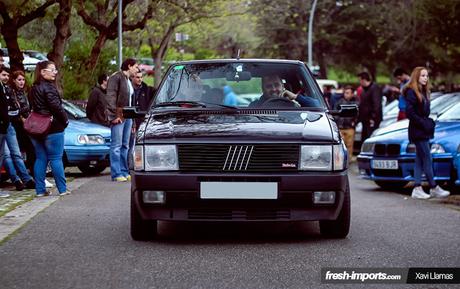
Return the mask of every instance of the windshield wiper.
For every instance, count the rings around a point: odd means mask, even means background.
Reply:
[[[174,101],[172,102],[163,102],[153,106],[153,108],[161,107],[174,106],[185,106],[189,105],[189,106],[206,108],[206,104],[201,102],[189,101]]]

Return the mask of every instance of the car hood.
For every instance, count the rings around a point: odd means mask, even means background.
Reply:
[[[174,114],[156,115],[152,116],[140,127],[138,135],[138,141],[153,142],[159,139],[182,138],[217,138],[220,140],[223,138],[241,140],[257,140],[304,141],[325,142],[338,141],[338,135],[336,130],[331,129],[331,125],[336,127],[326,114],[322,112],[290,111],[279,111],[277,112],[268,114],[258,113],[216,113],[210,112],[194,114]]]
[[[370,142],[385,142],[389,140],[400,141],[408,140],[408,129],[407,129],[409,121],[408,120],[404,120],[398,122],[393,125],[393,130],[386,130],[385,133],[380,133],[376,136],[369,139]],[[439,140],[445,138],[458,138],[458,134],[460,131],[460,122],[456,121],[437,121],[436,124],[435,131],[434,140]],[[386,128],[385,129],[389,128],[390,126]]]
[[[89,122],[88,120],[69,120],[69,124],[65,131],[65,133],[77,134],[98,134],[106,138],[106,137],[110,137],[111,133],[111,132],[110,128],[97,124]]]

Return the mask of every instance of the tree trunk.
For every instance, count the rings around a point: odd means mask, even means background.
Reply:
[[[97,63],[98,59],[107,39],[107,32],[105,31],[101,31],[97,38],[95,43],[91,51],[90,58],[87,60],[86,65],[87,70],[91,71],[91,75]]]
[[[61,69],[63,64],[65,47],[67,39],[71,36],[70,18],[71,14],[72,0],[59,0],[60,10],[58,15],[54,21],[54,24],[56,28],[56,32],[55,37],[53,41],[53,47],[51,51],[48,55],[48,58],[55,63],[57,69]]]
[[[317,57],[318,63],[320,67],[320,78],[324,79],[328,79],[327,66],[326,60],[323,53],[321,52],[317,54]]]
[[[63,66],[65,45],[67,40],[71,35],[70,20],[71,14],[72,0],[59,0],[60,9],[59,13],[54,22],[56,28],[56,32],[55,37],[53,41],[53,47],[51,51],[48,55],[49,59],[54,62],[59,71]],[[60,89],[62,89],[61,80],[63,74],[58,74],[57,78],[57,82]]]
[[[20,70],[24,70],[23,62],[24,58],[22,53],[19,47],[18,40],[18,29],[17,24],[13,21],[9,21],[5,20],[1,28],[1,33],[6,43],[8,49],[9,59],[9,63],[11,71]]]
[[[149,38],[149,44],[151,48],[152,54],[152,59],[153,57],[155,63],[154,72],[154,87],[157,89],[161,81],[162,75],[162,63],[169,45],[170,40],[175,30],[175,26],[173,25],[171,26],[170,26],[165,34],[162,39],[159,47],[155,51],[154,47],[153,40]]]

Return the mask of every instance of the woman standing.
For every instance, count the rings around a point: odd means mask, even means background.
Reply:
[[[30,168],[32,167],[35,161],[35,157],[34,148],[31,141],[29,137],[24,129],[24,120],[29,116],[30,112],[30,106],[27,95],[28,89],[26,82],[25,73],[19,70],[12,73],[9,84],[12,92],[11,98],[17,105],[19,109],[19,113],[17,117],[11,121],[16,131],[16,135],[19,145],[21,151],[26,152],[27,160],[27,167]]]
[[[49,161],[58,191],[61,196],[66,195],[70,193],[67,189],[63,163],[62,160],[64,148],[64,130],[68,124],[68,120],[67,115],[62,106],[62,101],[55,84],[56,76],[58,72],[53,62],[49,61],[42,61],[37,64],[35,71],[35,80],[32,88],[30,92],[30,99],[32,106],[32,110],[36,113],[53,116],[53,118],[50,129],[47,135],[40,138],[32,137],[32,142],[34,146],[36,155],[36,160],[34,166],[34,175],[36,183],[36,190],[37,196],[43,196],[51,194],[46,191],[45,184],[46,169]]]
[[[450,193],[437,186],[434,180],[434,176],[431,157],[429,139],[434,138],[435,122],[429,117],[430,113],[430,87],[427,67],[416,67],[413,71],[409,82],[403,90],[406,100],[406,115],[410,122],[408,130],[409,136],[409,141],[415,144],[416,148],[416,153],[414,173],[415,183],[412,193],[412,198],[421,199],[427,199],[431,197],[447,197]],[[421,186],[421,179],[422,169],[425,174],[430,186],[430,195],[426,194]]]

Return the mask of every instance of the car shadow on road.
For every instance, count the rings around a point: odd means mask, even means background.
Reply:
[[[246,243],[252,244],[265,243],[295,243],[316,242],[324,239],[320,236],[318,222],[309,222],[303,221],[301,222],[233,222],[229,223],[217,222],[160,222],[158,228],[159,233],[157,241],[175,244],[186,244],[233,243],[237,244]]]

